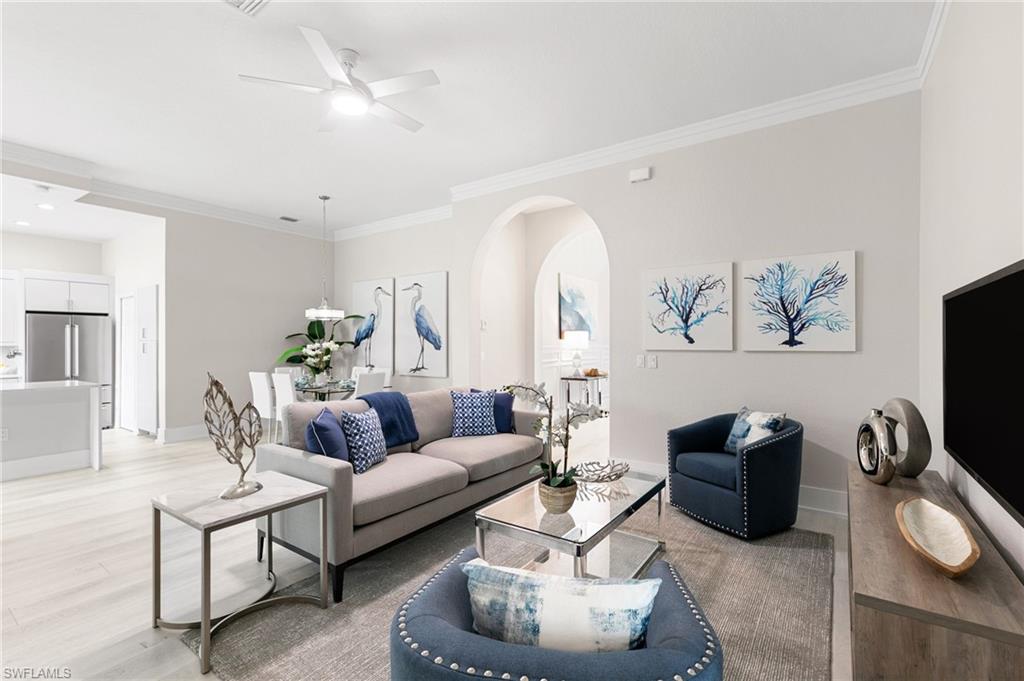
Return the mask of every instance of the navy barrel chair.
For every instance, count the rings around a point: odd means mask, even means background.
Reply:
[[[725,452],[724,447],[736,417],[735,413],[718,415],[668,431],[669,503],[688,515],[710,526],[746,539],[753,539],[786,529],[796,522],[799,495],[803,433],[803,426],[795,420],[786,419],[780,431],[768,437],[738,449],[736,454]]]
[[[698,681],[722,681],[723,655],[718,638],[692,594],[675,569],[663,561],[655,561],[647,576],[662,578],[649,621],[645,647],[634,650],[596,653],[563,651],[506,643],[477,634],[474,629],[466,576],[460,566],[478,557],[474,548],[465,548],[398,608],[390,627],[390,677],[392,681],[464,681],[469,678],[511,679],[515,681],[600,681],[694,679]]]

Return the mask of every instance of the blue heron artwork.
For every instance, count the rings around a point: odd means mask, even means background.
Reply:
[[[765,350],[856,351],[855,318],[856,314],[855,251],[807,255],[743,263],[746,317],[744,327],[744,348],[750,350]]]
[[[362,361],[362,365],[370,369],[379,368],[391,368],[393,355],[393,281],[391,278],[353,283],[352,304],[355,312],[364,318],[354,334],[354,343],[357,353],[357,361]]]
[[[732,262],[706,264],[647,270],[644,274],[644,348],[654,350],[731,350],[733,346],[731,309],[732,285]]]
[[[396,359],[400,373],[405,375],[443,377],[448,374],[447,347],[447,272],[438,272],[411,276],[399,277],[397,284],[398,289],[396,331]]]

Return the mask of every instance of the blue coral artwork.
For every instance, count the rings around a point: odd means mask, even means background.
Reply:
[[[564,339],[564,334],[568,331],[584,331],[588,333],[590,340],[596,338],[598,330],[597,314],[599,290],[598,282],[582,277],[566,273],[559,273],[558,278],[559,300],[559,337]]]
[[[856,352],[856,251],[838,252],[777,258],[744,262],[742,266],[743,296],[741,325],[743,349],[749,351],[801,351]]]
[[[733,291],[732,262],[649,269],[643,273],[642,293],[644,302],[642,322],[644,350],[710,350],[727,351],[733,349],[733,332],[732,299]]]

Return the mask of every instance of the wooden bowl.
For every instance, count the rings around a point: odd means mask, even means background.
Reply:
[[[901,534],[914,550],[949,578],[956,578],[971,568],[980,556],[980,550],[969,529],[962,519],[921,496],[898,502],[895,510],[896,518]]]

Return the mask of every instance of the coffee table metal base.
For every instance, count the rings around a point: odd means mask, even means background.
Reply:
[[[650,566],[665,550],[665,542],[622,530],[616,530],[602,543],[607,545],[607,549],[599,546],[586,555],[577,557],[557,551],[548,549],[540,552],[536,558],[521,568],[550,575],[595,578],[637,578],[644,574]]]

